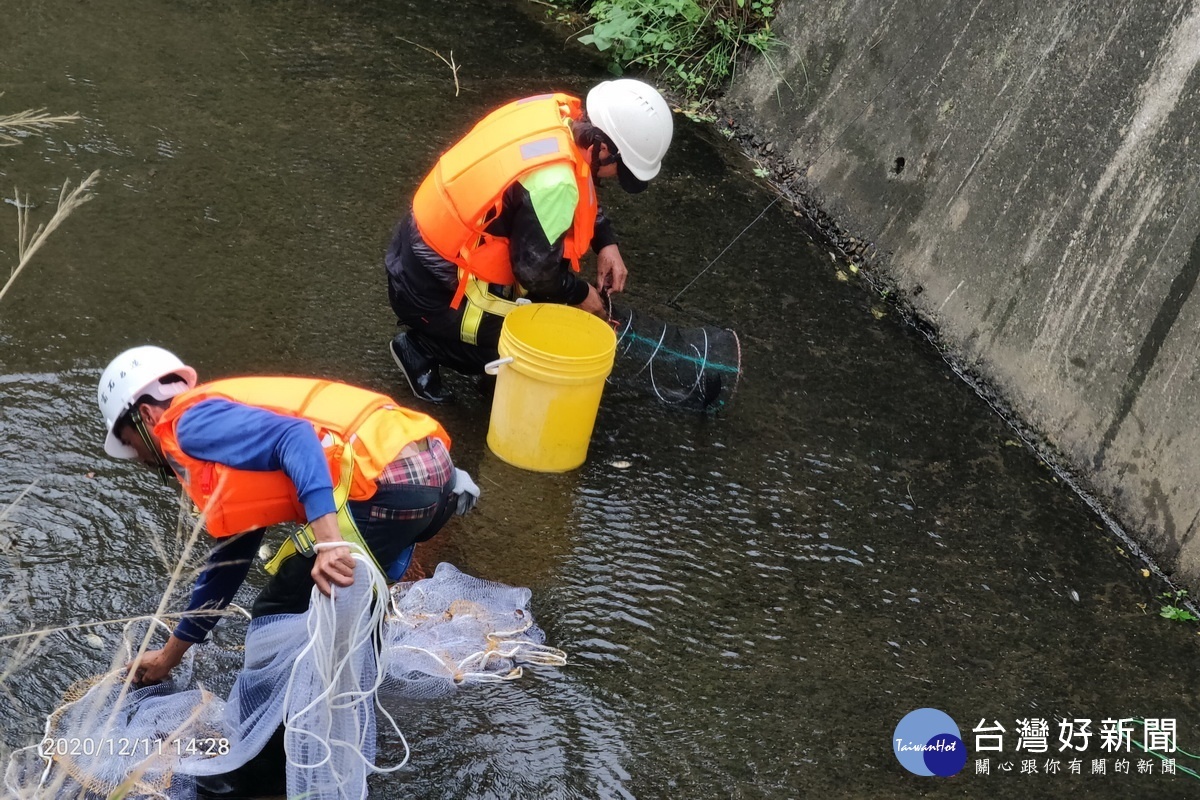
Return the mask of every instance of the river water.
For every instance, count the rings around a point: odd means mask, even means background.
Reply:
[[[1199,748],[1196,627],[1157,617],[1166,589],[914,332],[885,311],[777,203],[681,297],[682,317],[734,327],[742,338],[744,376],[733,404],[714,417],[676,413],[649,398],[613,394],[602,405],[587,465],[569,475],[526,474],[486,450],[487,405],[460,381],[458,405],[436,412],[455,439],[454,454],[485,492],[475,513],[455,521],[417,557],[426,568],[446,559],[468,573],[533,589],[535,617],[571,664],[531,670],[520,681],[395,710],[414,751],[408,767],[372,781],[372,796],[429,798],[662,797],[1190,797],[1200,790],[1189,776],[1140,771],[1140,755],[1104,752],[1096,736],[1085,751],[1059,752],[1058,717],[1176,719],[1181,749]],[[83,119],[0,152],[0,184],[29,193],[34,224],[49,219],[61,181],[103,170],[95,200],[68,218],[0,306],[0,508],[33,486],[0,525],[1,633],[141,614],[156,607],[168,573],[150,540],[174,538],[174,495],[140,469],[104,458],[94,397],[99,371],[122,348],[152,341],[176,351],[206,378],[249,372],[325,375],[409,398],[386,349],[394,330],[380,264],[391,226],[438,152],[491,107],[552,88],[584,93],[604,70],[534,18],[545,9],[478,0],[299,2],[232,0],[8,0],[0,27],[0,113],[45,106]],[[712,129],[678,116],[676,139],[662,176],[641,196],[600,187],[632,274],[626,304],[656,312],[773,200],[747,161]],[[1,743],[10,748],[32,743],[69,683],[105,669],[121,628],[109,625],[90,644],[83,632],[54,634],[27,654],[6,643]],[[949,780],[909,775],[891,753],[893,731],[905,713],[928,705],[953,716],[971,753],[965,770]],[[1048,754],[1017,751],[1017,719],[1051,720]],[[16,264],[15,209],[0,205],[0,263]],[[1006,728],[1002,752],[976,752],[979,721]],[[381,763],[402,755],[396,742],[384,737]],[[1048,757],[1062,759],[1061,774],[1044,774]],[[457,73],[424,48],[452,56]]]

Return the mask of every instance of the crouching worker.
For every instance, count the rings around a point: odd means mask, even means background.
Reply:
[[[452,393],[441,384],[442,364],[464,374],[484,374],[486,364],[498,358],[498,343],[505,316],[521,301],[569,304],[607,320],[607,308],[600,291],[623,292],[628,275],[611,222],[599,208],[596,180],[616,178],[625,192],[640,193],[658,175],[673,134],[673,119],[668,103],[654,87],[630,78],[598,83],[583,100],[566,94],[548,94],[516,100],[489,114],[442,156],[415,193],[411,210],[396,227],[385,258],[389,300],[399,323],[409,329],[392,339],[391,352],[415,396],[430,403],[449,403]],[[596,252],[598,288],[576,276],[588,248]]]
[[[162,649],[145,653],[134,668],[134,680],[143,684],[163,681],[193,644],[204,640],[220,616],[201,612],[224,610],[244,581],[268,526],[285,523],[305,526],[286,539],[266,569],[273,575],[252,605],[252,616],[306,612],[314,584],[328,596],[332,585],[349,586],[354,580],[354,561],[346,541],[363,545],[390,580],[400,579],[417,544],[434,536],[454,513],[467,513],[480,492],[467,473],[454,467],[449,454],[450,439],[437,420],[403,407],[384,395],[338,382],[298,377],[240,377],[196,385],[196,372],[166,350],[144,345],[120,354],[103,372],[97,397],[107,430],[105,451],[116,458],[135,459],[159,471],[167,483],[173,473],[204,517],[207,532],[219,541],[196,581],[187,613]]]

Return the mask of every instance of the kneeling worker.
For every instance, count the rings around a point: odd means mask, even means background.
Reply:
[[[187,613],[162,649],[145,653],[134,667],[134,680],[143,684],[163,681],[192,644],[204,640],[221,615],[202,612],[224,610],[244,581],[268,526],[284,523],[306,525],[286,540],[266,569],[274,574],[252,605],[252,616],[306,612],[314,584],[328,596],[331,585],[348,586],[355,580],[350,547],[323,545],[348,541],[362,545],[391,580],[397,580],[406,568],[415,544],[433,537],[453,513],[469,511],[480,492],[467,473],[454,467],[448,452],[450,441],[440,424],[425,414],[406,409],[384,395],[333,381],[294,377],[240,377],[196,385],[196,372],[167,350],[143,345],[120,354],[105,369],[98,388],[98,403],[108,431],[104,450],[113,457],[137,460],[160,471],[165,483],[173,473],[203,516],[207,532],[220,541],[196,581]]]

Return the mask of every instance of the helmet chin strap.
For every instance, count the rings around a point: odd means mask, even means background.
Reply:
[[[163,454],[151,436],[148,428],[136,404],[130,412],[130,419],[136,431],[149,451],[155,457],[155,462],[152,466],[156,469],[164,485],[169,487],[173,473]]]
[[[593,173],[598,174],[599,168],[617,163],[619,159],[618,148],[604,132],[589,122],[581,122],[576,137],[577,143],[585,148],[591,147],[590,165]],[[603,157],[600,156],[601,144],[607,148],[608,155]]]

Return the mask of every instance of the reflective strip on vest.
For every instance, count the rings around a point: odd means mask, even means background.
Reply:
[[[440,256],[487,283],[515,285],[507,239],[486,234],[485,228],[497,212],[508,187],[531,171],[556,163],[570,166],[575,177],[579,197],[570,228],[564,238],[564,256],[577,271],[580,259],[591,244],[598,207],[588,159],[572,138],[569,121],[583,119],[581,100],[564,94],[530,97],[508,104],[485,117],[468,134],[443,155],[419,187],[413,199],[413,217],[423,240]],[[458,308],[467,289],[461,280],[451,307]]]
[[[559,143],[555,138],[547,138],[520,145],[520,152],[523,159],[527,161],[560,152]]]

